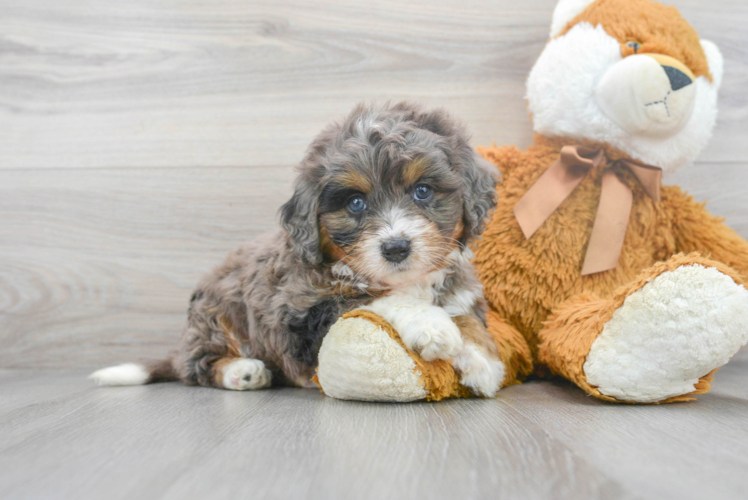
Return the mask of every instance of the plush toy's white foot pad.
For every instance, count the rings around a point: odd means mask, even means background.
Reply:
[[[319,352],[319,362],[317,376],[320,384],[326,394],[334,398],[368,401],[406,402],[424,399],[428,393],[422,385],[415,363],[402,346],[390,337],[388,333],[366,319],[353,317],[339,320],[332,327],[324,339]]]
[[[262,361],[254,359],[237,359],[224,367],[222,380],[224,388],[231,390],[251,390],[264,388],[270,386],[272,377],[271,372],[266,369]]]
[[[748,340],[748,291],[714,268],[700,265],[687,265],[661,274],[629,296],[606,324],[602,332],[594,342],[583,367],[588,382],[599,389],[602,394],[624,401],[655,402],[692,392],[700,377],[725,364]]]
[[[505,370],[504,365],[500,360],[492,359],[482,352],[479,348],[472,344],[466,343],[464,348],[453,360],[452,364],[455,369],[460,375],[460,383],[470,389],[476,396],[493,397],[500,388],[501,383],[505,375]]]

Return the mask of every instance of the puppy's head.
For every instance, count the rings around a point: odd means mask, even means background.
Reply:
[[[393,286],[411,281],[429,272],[449,266],[467,242],[482,232],[485,218],[495,203],[495,184],[498,174],[473,151],[463,128],[442,111],[423,111],[413,104],[400,103],[381,107],[358,107],[342,122],[328,127],[312,143],[300,167],[293,197],[282,207],[281,218],[295,252],[310,264],[341,262],[363,279],[386,286]]]

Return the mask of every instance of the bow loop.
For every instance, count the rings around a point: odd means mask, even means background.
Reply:
[[[636,177],[647,194],[656,202],[660,202],[660,187],[662,172],[660,168],[627,159],[619,159],[603,174],[600,201],[582,270],[582,275],[597,273],[615,268],[623,245],[633,200],[631,188],[617,176],[613,169],[619,165],[631,171]],[[559,157],[518,202],[513,210],[526,239],[531,237],[581,182],[588,173],[602,165],[606,158],[603,150],[579,146],[563,146]]]
[[[592,169],[598,167],[604,158],[604,154],[602,150],[596,150],[581,146],[564,146],[561,151],[560,161],[563,166],[572,172],[581,175],[586,175]]]

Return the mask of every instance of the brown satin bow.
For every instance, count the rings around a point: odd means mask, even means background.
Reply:
[[[588,172],[596,168],[606,161],[604,151],[580,146],[564,146],[558,159],[521,198],[513,210],[526,239],[529,239],[581,182]],[[632,206],[633,198],[631,188],[622,181],[611,168],[607,168],[603,175],[600,199],[582,270],[582,276],[614,269],[617,265],[623,244]],[[620,159],[609,165],[612,167],[618,164],[625,166],[635,175],[648,195],[656,202],[660,202],[660,187],[662,172],[660,168],[626,159]]]

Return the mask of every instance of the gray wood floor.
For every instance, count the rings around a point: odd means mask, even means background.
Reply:
[[[92,388],[81,371],[0,369],[0,498],[151,499],[315,498],[319,499],[472,498],[531,499],[748,499],[748,351],[720,372],[713,391],[695,403],[645,407],[606,405],[561,382],[534,382],[507,388],[495,400],[467,400],[401,405],[344,402],[325,397],[314,390],[288,389],[244,393],[182,386],[176,383],[120,388]]]
[[[316,132],[358,102],[408,98],[447,108],[466,122],[475,144],[530,144],[531,126],[523,97],[525,76],[545,44],[555,0],[314,0],[65,0],[0,0],[0,498],[416,498],[677,498],[748,498],[748,350],[720,372],[713,392],[690,404],[650,407],[606,406],[562,382],[535,382],[503,390],[496,400],[462,400],[437,404],[381,405],[338,402],[313,391],[289,390],[237,393],[169,384],[108,390],[93,387],[84,377],[92,367],[166,354],[184,323],[188,298],[196,281],[237,244],[275,226],[277,209],[289,194],[293,167]],[[697,163],[665,181],[682,185],[748,238],[748,92],[748,3],[743,0],[671,0],[705,37],[719,44],[726,60],[718,124],[711,143]]]

